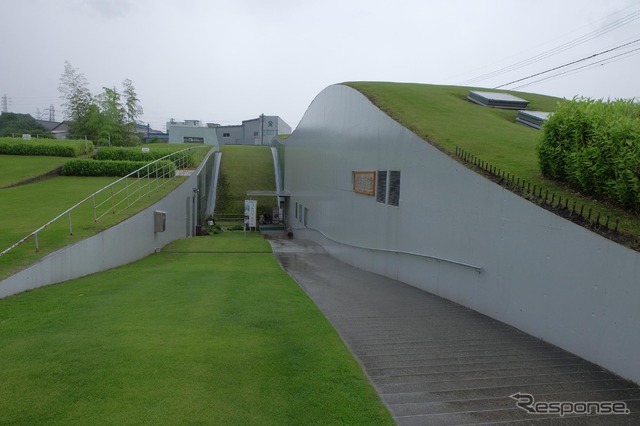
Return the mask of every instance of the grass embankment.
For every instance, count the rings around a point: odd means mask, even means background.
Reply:
[[[268,245],[258,234],[229,233],[174,242],[162,252],[123,267],[0,300],[0,384],[0,424],[50,425],[87,424],[258,424],[262,425],[303,424],[394,424],[359,367],[327,320],[299,287],[279,266]]]
[[[91,194],[117,180],[117,178],[81,177],[61,177],[57,176],[23,185],[0,189],[0,251],[4,250]],[[159,188],[147,194],[146,180],[128,182],[130,194],[136,187],[142,191],[143,196],[127,208],[125,202],[116,213],[109,213],[94,223],[93,203],[87,202],[72,213],[72,222],[73,236],[69,232],[69,217],[63,217],[38,234],[40,250],[36,252],[33,238],[0,257],[0,280],[7,277],[29,265],[51,252],[80,240],[91,236],[132,216],[165,196],[187,178],[177,177],[169,182],[157,182],[151,189],[162,184]],[[24,178],[39,176],[46,172],[49,166],[57,161],[63,162],[70,160],[55,157],[6,156],[0,154],[0,164],[8,167],[0,167],[0,182],[8,182],[12,180],[15,172],[24,164],[31,165],[31,175]],[[186,147],[178,145],[150,145],[151,149],[156,148],[164,150],[180,150]],[[200,163],[207,151],[201,148],[196,155],[196,164]],[[125,183],[121,183],[115,190],[123,190],[120,200],[126,193]],[[109,209],[108,203],[98,211],[98,215]],[[108,192],[97,199],[98,203],[111,194]]]
[[[0,190],[0,251],[4,250],[94,192],[113,182],[115,178],[56,177],[47,180]],[[184,181],[185,177],[178,177],[166,185],[135,202],[127,209],[115,214],[109,213],[95,223],[92,202],[87,202],[72,212],[72,222],[73,236],[69,232],[69,216],[62,217],[39,233],[38,238],[40,250],[35,251],[35,241],[34,237],[0,257],[0,280],[7,277],[29,265],[48,254],[67,245],[91,236],[122,221],[164,197],[180,183]]]
[[[455,154],[455,148],[459,147],[481,159],[534,185],[541,186],[565,199],[569,197],[585,204],[585,211],[592,207],[594,212],[601,211],[603,217],[620,218],[619,230],[640,238],[640,218],[624,210],[583,195],[557,182],[544,178],[540,170],[535,148],[541,132],[515,122],[517,111],[483,107],[465,100],[470,90],[489,90],[455,86],[439,86],[419,84],[365,82],[344,83],[361,92],[379,108],[404,126],[449,154]],[[508,91],[501,91],[529,100],[528,110],[553,111],[561,99],[537,94]]]
[[[7,155],[0,155],[0,189],[6,188],[13,185],[16,185],[27,180],[34,179],[40,176],[53,172],[61,167],[70,159],[63,157],[29,156]]]
[[[221,149],[222,155],[218,185],[216,205],[216,216],[222,215],[240,217],[244,216],[244,200],[248,199],[247,190],[275,190],[275,180],[273,160],[270,148],[266,146],[225,145]],[[266,211],[270,213],[276,205],[276,197],[251,197],[258,201],[258,212]]]

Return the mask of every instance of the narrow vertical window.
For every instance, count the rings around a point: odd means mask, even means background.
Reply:
[[[386,204],[387,188],[387,173],[386,169],[381,171],[377,171],[376,188],[376,201],[380,203]]]
[[[392,206],[399,206],[400,195],[401,171],[389,171],[389,187],[388,204]]]
[[[310,209],[306,208],[304,210],[304,226],[307,227],[308,223],[308,214],[309,210]]]
[[[297,202],[296,201],[295,208],[295,218],[297,219],[299,217],[298,213],[298,209],[299,207]]]

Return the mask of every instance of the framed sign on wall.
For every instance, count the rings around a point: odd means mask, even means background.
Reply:
[[[376,171],[352,171],[353,179],[353,191],[356,193],[372,196],[375,195],[375,191]]]

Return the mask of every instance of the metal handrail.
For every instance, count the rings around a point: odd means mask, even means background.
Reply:
[[[474,265],[459,261],[431,255],[399,250],[395,250],[362,246],[341,241],[329,235],[323,231],[312,227],[304,227],[302,228],[292,228],[295,229],[302,230],[306,229],[318,232],[326,238],[337,243],[359,249],[388,253],[408,255],[411,256],[424,258],[434,260],[438,262],[443,262],[457,265],[472,269],[479,273],[483,273],[483,267]]]
[[[39,251],[38,234],[50,225],[66,215],[68,215],[69,221],[69,229],[70,235],[73,235],[72,218],[71,213],[77,208],[88,201],[93,199],[94,222],[96,222],[110,211],[115,213],[115,206],[120,205],[123,201],[118,202],[118,204],[113,204],[114,196],[122,192],[121,190],[113,194],[113,187],[124,180],[128,192],[128,179],[135,174],[140,181],[140,172],[147,168],[147,174],[142,176],[142,179],[147,178],[148,181],[146,185],[148,188],[146,195],[151,193],[151,187],[149,167],[155,163],[164,160],[181,153],[194,149],[206,148],[201,146],[197,147],[190,147],[169,154],[151,162],[102,188],[85,198],[37,229],[21,239],[0,253],[0,257],[28,240],[30,237],[35,237],[36,251]],[[95,196],[110,189],[112,194],[104,201],[96,206],[95,202]],[[97,208],[103,205],[108,201],[112,201],[112,207],[98,217],[97,214]],[[131,203],[127,192],[127,207],[139,200],[142,196],[138,197]],[[154,190],[157,190],[176,177],[177,172],[172,178],[162,184],[162,186],[157,185]],[[165,177],[167,173],[163,171],[161,178]],[[159,179],[156,167],[156,175],[155,180]],[[176,171],[181,167],[176,164]],[[212,147],[206,146],[207,150]],[[133,194],[140,190],[136,189]],[[184,162],[180,164],[184,167]]]

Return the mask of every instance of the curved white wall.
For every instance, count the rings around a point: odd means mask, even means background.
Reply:
[[[640,364],[636,361],[640,348],[640,254],[592,233],[521,198],[468,169],[406,129],[382,112],[357,91],[346,86],[329,86],[316,97],[293,135],[285,141],[285,190],[291,192],[288,215],[292,227],[305,228],[294,212],[296,202],[309,209],[307,230],[297,232],[322,242],[333,254],[354,265],[397,279],[467,306],[566,349],[636,382],[640,382]],[[401,190],[399,208],[377,203],[374,197],[353,193],[352,188],[352,171],[401,170]],[[361,249],[352,246],[395,251],[400,253]],[[455,262],[481,267],[481,272]]]

